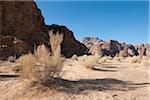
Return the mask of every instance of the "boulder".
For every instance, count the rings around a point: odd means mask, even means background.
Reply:
[[[91,47],[89,51],[90,54],[95,55],[99,55],[103,56],[103,51],[99,42],[95,42],[97,43],[94,43]]]
[[[104,44],[102,46],[102,50],[104,51],[104,55],[111,56],[113,57],[122,50],[122,48],[121,44],[117,41],[113,40],[111,40],[104,42]]]

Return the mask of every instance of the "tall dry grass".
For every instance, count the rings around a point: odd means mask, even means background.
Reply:
[[[95,56],[84,56],[81,58],[80,56],[79,60],[83,62],[82,64],[84,64],[82,65],[89,69],[94,70],[96,65],[97,65],[98,61],[101,57],[97,55],[93,55]]]
[[[19,58],[16,62],[22,65],[19,66],[19,72],[20,72],[22,77],[30,80],[35,80],[39,77],[40,73],[39,75],[38,71],[37,67],[38,69],[37,65],[36,67],[37,59],[33,54],[29,53],[29,54],[24,55]]]
[[[53,31],[50,31],[49,34],[49,41],[51,45],[51,51],[50,53],[48,49],[44,44],[37,47],[37,49],[35,49],[33,54],[30,53],[22,56],[15,62],[21,63],[19,64],[21,65],[20,70],[21,74],[23,77],[24,78],[31,80],[41,81],[44,82],[48,80],[53,79],[55,77],[60,77],[61,73],[61,70],[63,66],[64,59],[61,55],[61,48],[60,44],[62,43],[63,39],[63,35],[58,32],[55,34],[53,34]]]

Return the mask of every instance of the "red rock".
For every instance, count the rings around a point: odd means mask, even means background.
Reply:
[[[28,51],[33,51],[34,47],[44,43],[46,46],[50,47],[50,45],[48,43],[48,32],[49,30],[47,26],[45,25],[43,16],[42,16],[41,12],[36,5],[34,1],[0,1],[0,59],[5,59],[9,56],[13,56],[16,55],[17,57],[22,56],[20,55],[30,52]],[[64,55],[65,56],[69,57],[73,55],[74,54],[81,55],[85,53],[86,47],[80,43],[76,40],[75,39],[72,32],[68,29],[61,26],[57,26],[58,30],[62,30],[65,35],[65,38],[62,44],[62,52]],[[50,26],[50,27],[55,28],[55,27]]]

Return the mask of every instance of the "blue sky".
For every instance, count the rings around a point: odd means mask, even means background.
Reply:
[[[149,14],[148,1],[97,1],[36,1],[38,8],[40,8],[45,19],[45,23],[49,25],[53,24],[64,25],[74,32],[74,35],[77,40],[81,40],[85,37],[92,36],[96,36],[100,38],[100,39],[107,40],[112,39],[117,40],[121,42],[125,42],[129,44],[133,44],[148,43],[148,21]]]

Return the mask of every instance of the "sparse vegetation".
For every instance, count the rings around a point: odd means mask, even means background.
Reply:
[[[132,64],[137,63],[141,63],[141,60],[139,56],[135,56],[130,59],[131,63],[134,63]]]
[[[98,62],[98,59],[100,59],[100,56],[95,56],[97,55],[93,56],[89,56],[85,57],[83,64],[84,62],[84,66],[86,66],[86,68],[94,70],[95,66]]]
[[[112,60],[112,57],[108,56],[105,56],[98,60],[99,63],[104,63],[108,61],[108,60]]]
[[[125,58],[124,57],[120,57],[119,55],[119,57],[115,56],[113,59],[117,61],[122,62]]]
[[[22,73],[21,75],[25,78],[30,79],[28,80],[33,80],[40,81],[44,82],[51,79],[55,77],[59,77],[61,73],[62,66],[64,59],[65,58],[61,57],[61,47],[60,45],[63,39],[63,35],[58,32],[55,34],[53,34],[53,31],[50,31],[49,34],[49,39],[51,46],[51,54],[44,44],[37,47],[33,54],[30,53],[22,56],[16,61],[21,64],[20,72]]]

